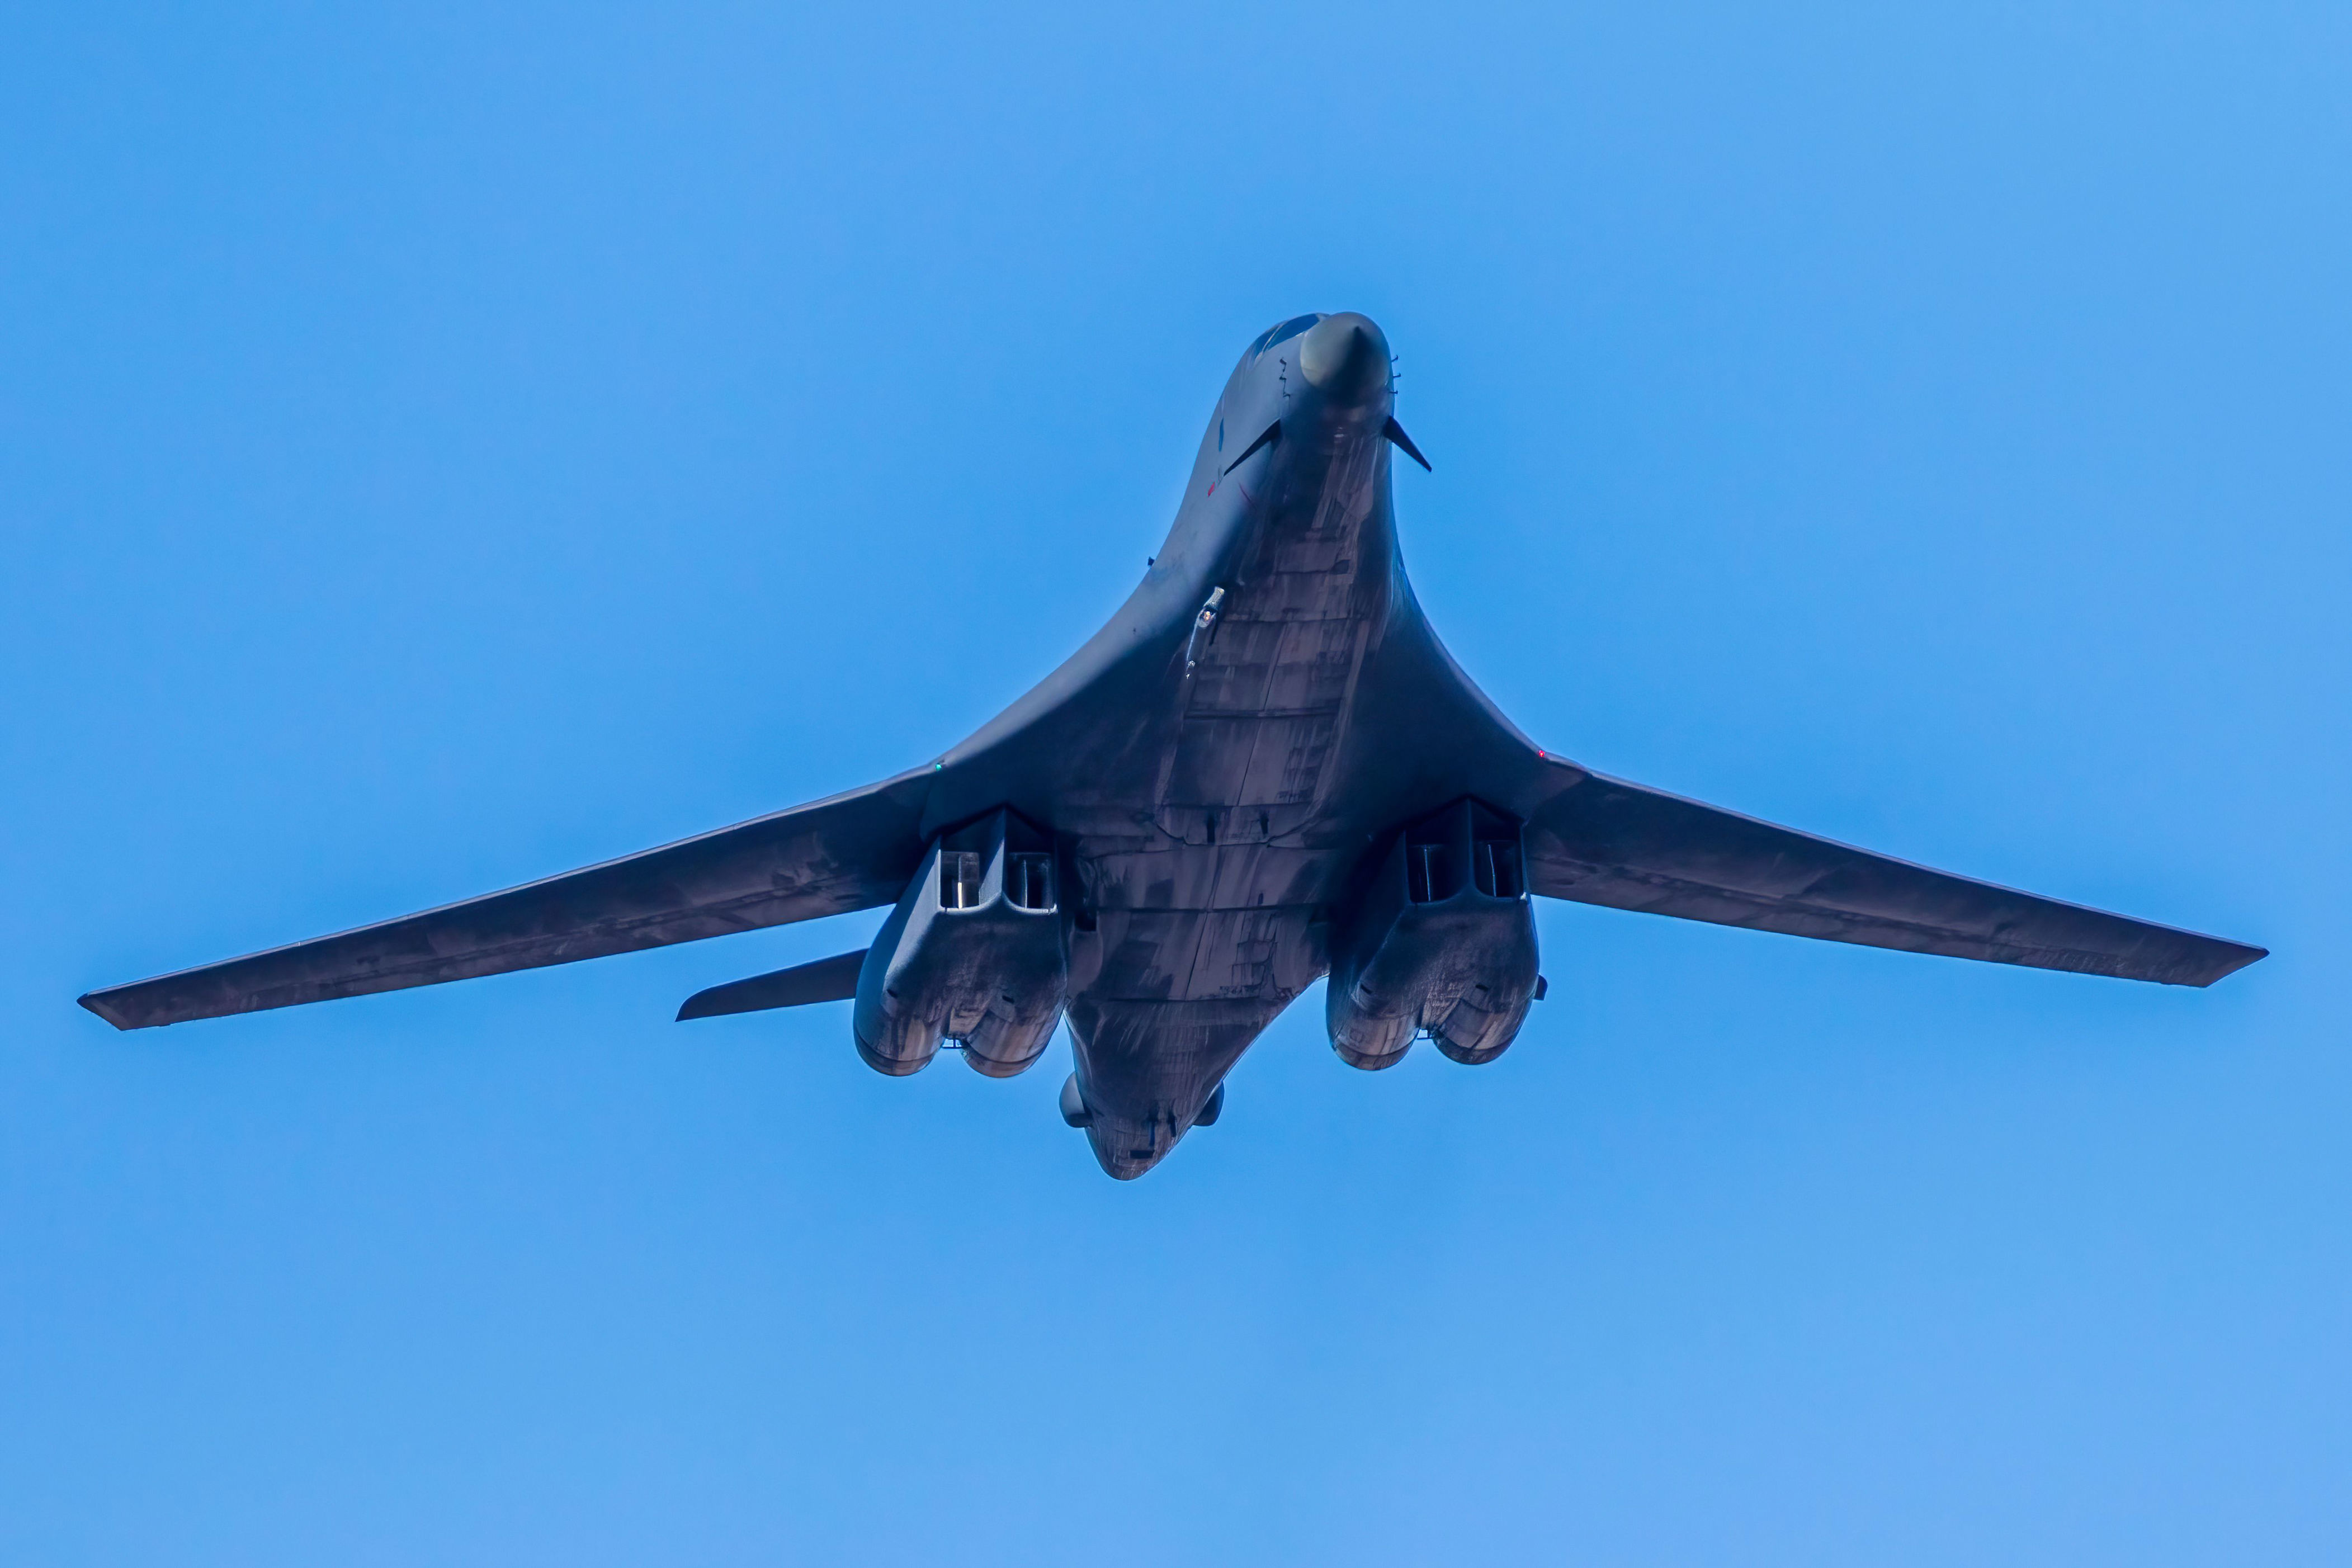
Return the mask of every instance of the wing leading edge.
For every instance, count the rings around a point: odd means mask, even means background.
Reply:
[[[934,774],[921,771],[627,857],[405,917],[86,994],[80,1004],[121,1029],[147,1027],[557,964],[856,910],[895,901],[919,866],[924,845],[919,825]]]
[[[1935,870],[1602,775],[1588,774],[1548,801],[1530,820],[1527,844],[1531,890],[1558,899],[1820,939],[2013,964],[2201,987],[2267,955],[2264,949],[2133,919]]]

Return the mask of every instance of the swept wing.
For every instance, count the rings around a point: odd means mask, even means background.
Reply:
[[[1539,806],[1528,824],[1527,845],[1530,890],[1561,900],[1884,948],[2200,987],[2266,955],[2266,950],[1956,876],[1604,775],[1588,774]]]
[[[121,1029],[146,1027],[557,964],[852,911],[893,902],[919,866],[925,844],[919,826],[933,774],[924,770],[627,857],[394,920],[85,994],[80,1004]]]

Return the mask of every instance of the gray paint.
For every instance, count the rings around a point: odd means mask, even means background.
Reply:
[[[1327,991],[1327,1025],[1336,1051],[1351,1066],[1375,1070],[1399,1062],[1418,1036],[1425,1033],[1443,1054],[1464,1065],[1483,1065],[1496,1058],[1517,1036],[1538,986],[1538,942],[1525,882],[1521,826],[1465,798],[1396,836],[1374,874],[1346,900],[1332,945],[1332,968]]]
[[[1417,605],[1399,558],[1390,487],[1391,447],[1402,446],[1385,338],[1360,315],[1297,318],[1245,350],[1209,420],[1175,523],[1143,581],[1111,621],[1046,679],[932,764],[859,790],[610,863],[375,926],[89,994],[83,1004],[122,1028],[147,1026],[554,963],[901,902],[940,836],[1007,810],[1050,833],[1059,874],[1056,929],[1078,1069],[1064,1099],[1112,1175],[1139,1175],[1197,1123],[1237,1057],[1276,1014],[1341,957],[1402,827],[1465,799],[1519,821],[1528,889],[1545,896],[1865,945],[2202,986],[2263,955],[2262,950],[1950,876],[1601,775],[1534,747],[1453,663]],[[1426,958],[1422,968],[1464,975],[1480,961],[1514,986],[1534,956],[1488,923],[1486,960]]]
[[[868,948],[860,949],[703,990],[693,994],[680,1006],[676,1021],[740,1014],[854,999]]]
[[[939,838],[865,956],[856,986],[852,1034],[862,1059],[880,1072],[903,1077],[928,1066],[945,1037],[960,1042],[968,1064],[990,1077],[1014,1077],[1042,1055],[1063,1015],[1066,979],[1065,920],[1055,892],[1052,837],[1001,810]]]

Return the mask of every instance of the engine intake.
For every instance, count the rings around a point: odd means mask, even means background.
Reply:
[[[879,1071],[901,1077],[927,1067],[945,1038],[961,1042],[968,1065],[991,1077],[1010,1077],[1025,1069],[1043,1053],[1063,1012],[1066,985],[1065,947],[1052,843],[1045,834],[1009,810],[999,810],[940,837],[865,957],[858,978],[853,1028],[861,1058]]]
[[[1427,1032],[1448,1058],[1471,1066],[1493,1060],[1512,1042],[1538,990],[1538,953],[1525,876],[1520,825],[1516,819],[1466,797],[1405,829],[1378,863],[1338,938],[1327,994],[1327,1016],[1334,1048],[1350,1066],[1377,1070],[1400,1061],[1419,1032]]]

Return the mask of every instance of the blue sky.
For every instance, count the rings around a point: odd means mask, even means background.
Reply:
[[[2338,1563],[2352,1554],[2351,1086],[2352,777],[2352,20],[2319,5],[930,7],[21,6],[0,23],[0,1560],[45,1564],[1431,1563]],[[1037,679],[1118,604],[1160,541],[1210,402],[1244,342],[1310,309],[1368,310],[1402,356],[1402,416],[1437,468],[1397,481],[1407,564],[1454,653],[1539,743],[1605,770],[1952,869],[2272,945],[2276,956],[2207,994],[1924,959],[1553,904],[1539,914],[1551,998],[1499,1064],[1346,1070],[1307,997],[1242,1062],[1223,1119],[1139,1184],[1112,1184],[1053,1111],[1067,1049],[1019,1080],[863,1068],[842,1007],[673,1026],[687,993],[862,941],[870,915],[573,967],[124,1037],[70,1005],[79,991],[488,890],[848,787],[936,754]]]

